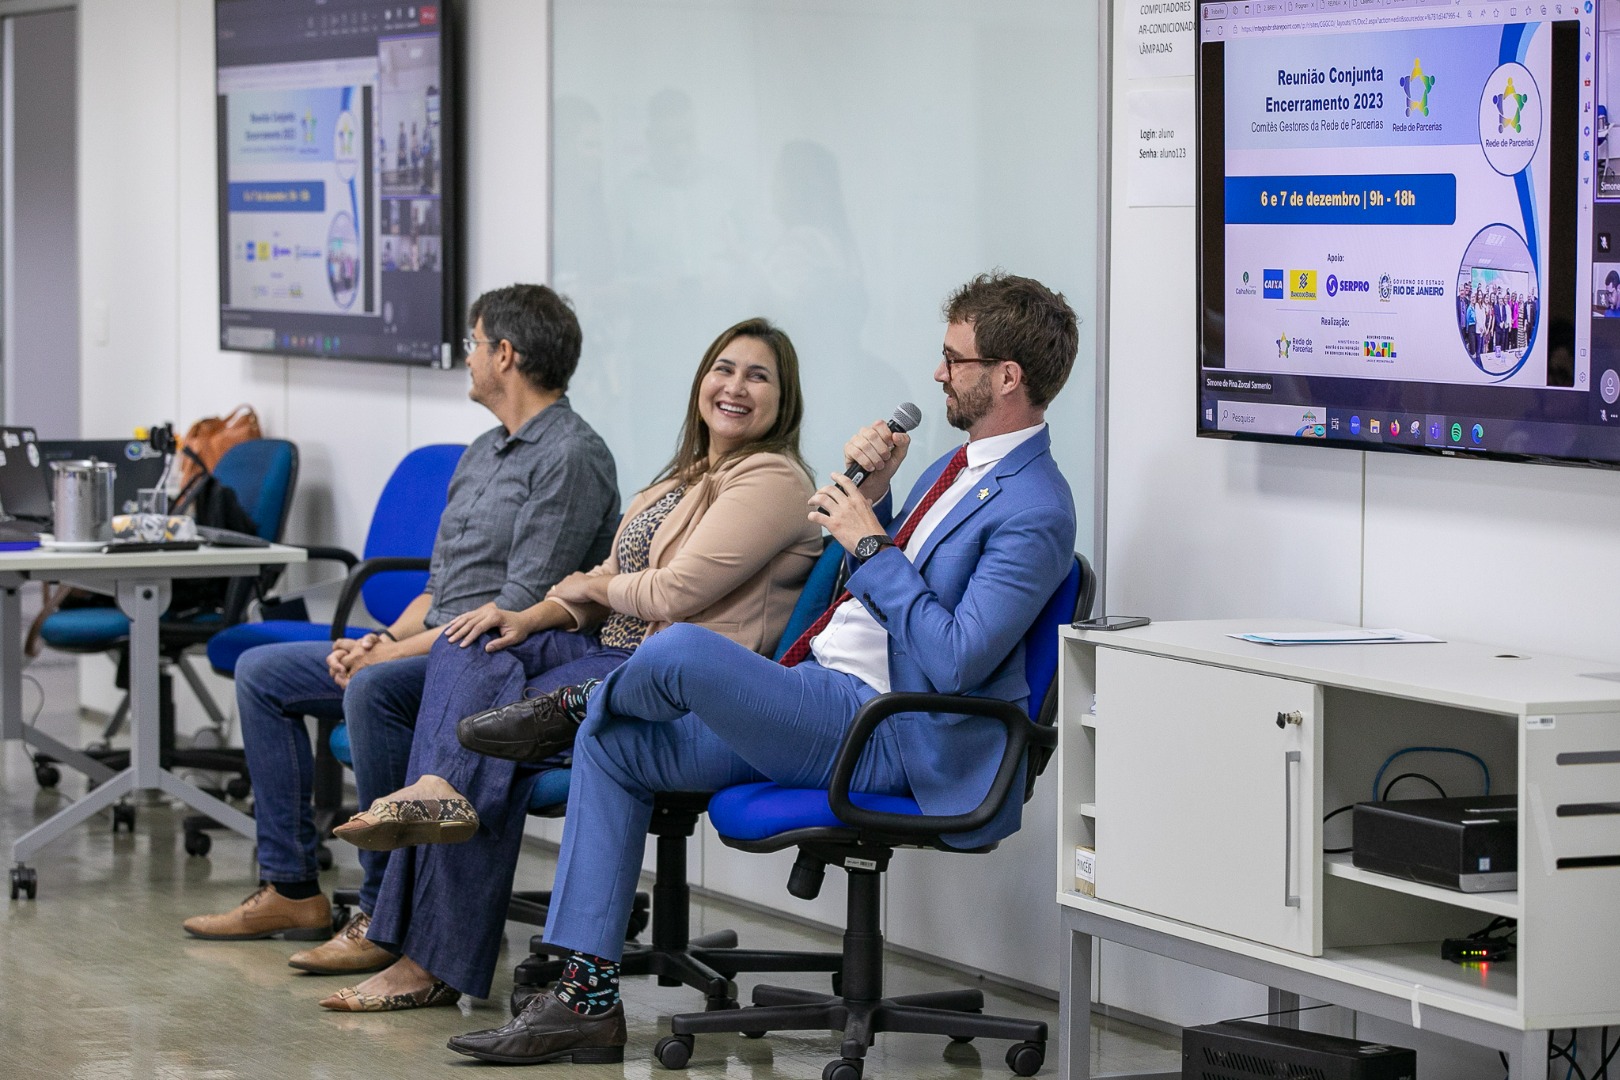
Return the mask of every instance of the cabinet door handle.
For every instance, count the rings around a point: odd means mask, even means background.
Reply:
[[[1294,766],[1301,762],[1301,751],[1285,751],[1285,845],[1284,878],[1285,907],[1301,907],[1301,896],[1292,891],[1294,839],[1294,801],[1293,782]]]

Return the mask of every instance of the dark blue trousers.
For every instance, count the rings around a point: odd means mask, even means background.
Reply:
[[[523,698],[527,687],[542,692],[607,675],[631,654],[623,650],[605,648],[588,635],[556,630],[535,634],[518,645],[496,653],[484,652],[485,637],[465,649],[440,637],[431,652],[405,783],[429,774],[444,778],[475,806],[481,820],[477,833],[467,843],[398,849],[390,854],[367,936],[386,948],[405,955],[454,988],[475,997],[488,996],[502,938],[530,793],[540,770],[464,750],[456,738],[456,723],[465,716]]]

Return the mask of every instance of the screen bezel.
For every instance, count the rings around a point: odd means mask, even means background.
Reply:
[[[451,368],[464,360],[460,345],[465,305],[462,279],[464,222],[464,201],[461,196],[463,151],[461,111],[463,96],[458,0],[435,0],[438,6],[438,44],[441,86],[440,111],[441,146],[440,203],[441,246],[440,337],[438,355],[432,360],[370,353],[340,347],[331,351],[295,351],[277,347],[225,346],[225,300],[228,192],[228,179],[221,121],[216,120],[216,249],[220,262],[218,273],[217,328],[221,351],[316,360],[345,360],[419,368]],[[214,0],[213,66],[216,108],[218,99],[219,63],[218,15],[220,6],[241,0]]]

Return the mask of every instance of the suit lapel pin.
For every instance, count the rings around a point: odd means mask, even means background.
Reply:
[[[982,501],[989,496],[990,492],[988,488],[981,488],[977,493],[978,500]]]

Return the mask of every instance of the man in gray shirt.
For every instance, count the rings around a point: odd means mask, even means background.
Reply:
[[[471,306],[466,348],[471,397],[501,421],[469,446],[451,478],[425,590],[388,629],[356,638],[259,646],[242,654],[236,669],[238,710],[254,792],[261,888],[231,912],[188,918],[183,927],[195,937],[231,940],[277,936],[322,941],[331,933],[331,908],[317,881],[317,836],[312,805],[313,757],[305,716],[343,716],[348,722],[360,806],[403,786],[432,644],[450,618],[492,600],[505,609],[520,610],[538,602],[558,580],[606,559],[619,514],[615,466],[605,442],[570,408],[565,392],[580,356],[581,329],[566,301],[544,285],[516,285],[486,293]],[[292,966],[324,974],[378,970],[396,959],[364,938],[389,853],[360,851],[365,876],[358,913],[332,941],[291,957]]]

